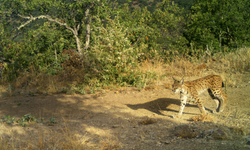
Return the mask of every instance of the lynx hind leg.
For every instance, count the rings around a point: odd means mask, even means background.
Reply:
[[[226,93],[225,95],[222,91],[220,91],[221,95],[220,96],[222,100],[223,104],[221,104],[222,106],[221,105],[222,108],[218,111],[222,112],[224,110],[226,103],[227,97]]]
[[[222,112],[224,110],[224,106],[226,101],[226,97],[227,97],[221,90],[215,89],[209,89],[208,92],[211,97],[215,102],[217,107],[216,110],[216,112]]]
[[[219,108],[219,100],[214,96],[213,92],[209,89],[208,88],[208,92],[210,96],[214,101],[216,104],[216,110],[213,110],[212,113],[218,112],[217,111],[218,106]]]
[[[195,98],[195,99],[197,102],[198,108],[199,106],[200,111],[204,116],[206,113],[205,109],[202,103],[198,97]]]

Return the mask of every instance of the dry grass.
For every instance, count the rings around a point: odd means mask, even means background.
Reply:
[[[11,83],[12,88],[19,92],[24,93],[31,92],[35,92],[39,91],[41,93],[51,93],[51,94],[55,93],[59,93],[64,89],[69,89],[71,86],[76,87],[78,83],[82,83],[84,80],[84,74],[85,76],[83,69],[74,70],[68,69],[69,70],[59,72],[59,74],[52,76],[45,74],[41,72],[35,73],[33,71],[29,72],[20,73],[20,75],[16,80]],[[9,87],[8,86],[9,83],[4,83],[5,87]]]
[[[169,69],[170,70],[171,70],[173,75],[178,76],[183,76],[181,77],[190,76],[198,76],[202,75],[203,71],[208,67],[203,63],[195,63],[188,60],[184,58],[181,59],[177,60],[176,60],[170,64]]]
[[[208,122],[213,122],[214,119],[211,115],[207,114],[205,115],[201,114],[196,116],[195,116],[191,118],[193,121],[197,121]]]
[[[176,57],[172,63],[166,64],[165,70],[166,74],[167,75],[172,76],[176,76],[180,78],[184,77],[193,77],[191,76],[201,77],[210,74],[216,74],[221,76],[226,84],[226,86],[231,86],[233,87],[242,82],[241,79],[244,72],[250,71],[250,48],[243,48],[236,51],[237,52],[232,52],[225,55],[224,55],[220,53],[214,55],[215,62],[209,57],[198,60],[192,61],[192,60],[181,57]]]
[[[100,139],[100,144],[96,144],[91,138],[92,137],[88,133],[82,134],[84,133],[79,133],[79,131],[73,127],[66,124],[61,124],[60,127],[58,125],[56,128],[52,127],[48,127],[41,124],[25,128],[18,126],[11,126],[3,124],[0,124],[1,128],[0,143],[0,150],[21,149],[42,149],[40,150],[49,149],[55,149],[72,150],[95,149],[112,150],[121,148],[120,146],[112,136],[107,135]],[[97,134],[98,131],[94,130],[92,134]]]
[[[73,133],[71,129],[66,126],[61,128],[62,129],[55,130],[47,128],[41,126],[37,129],[33,129],[30,126],[30,130],[25,130],[21,127],[12,127],[7,125],[1,124],[2,131],[5,133],[1,133],[0,140],[0,148],[1,150],[18,149],[60,149],[71,150],[84,149],[84,146],[80,141],[75,135],[77,133]]]
[[[0,148],[1,150],[14,149],[78,149],[81,147],[80,143],[76,141],[75,137],[74,137],[70,135],[66,135],[63,130],[61,131],[57,131],[40,129],[39,128],[37,132],[29,133],[28,136],[24,132],[24,135],[18,134],[17,131],[9,129],[5,129],[6,133],[7,131],[8,133],[1,134],[0,144]],[[3,128],[7,128],[9,127],[5,127]],[[2,127],[4,126],[3,124]]]
[[[147,82],[148,80],[152,84],[146,85],[144,85],[144,89],[147,90],[159,89],[159,86],[163,86],[168,89],[171,89],[172,81],[172,76],[184,77],[191,76],[202,76],[206,69],[207,69],[207,65],[204,63],[194,63],[183,57],[176,57],[174,62],[170,62],[167,64],[162,61],[163,60],[157,59],[153,61],[147,60],[141,63],[140,62],[140,66],[139,70],[144,73],[148,73],[157,74],[156,78],[152,79],[147,78],[143,79]],[[164,83],[161,82],[164,81]]]
[[[218,54],[215,55],[216,61],[213,61],[209,58],[205,58],[202,60],[197,61],[192,61],[183,57],[176,56],[173,62],[165,63],[161,59],[151,60],[147,60],[139,64],[139,71],[149,75],[143,77],[143,88],[152,88],[153,86],[157,86],[162,85],[161,81],[163,80],[169,82],[169,85],[164,85],[167,87],[171,84],[172,80],[171,77],[176,76],[181,78],[184,77],[191,77],[193,76],[200,77],[204,76],[208,74],[217,74],[221,75],[227,86],[236,86],[241,80],[242,73],[249,71],[250,65],[250,48],[243,48],[235,52],[230,53],[226,55]],[[14,89],[17,89],[22,92],[27,91],[37,91],[49,93],[57,93],[64,89],[72,87],[76,87],[85,80],[84,68],[65,66],[66,71],[61,71],[58,75],[50,76],[43,73],[38,73],[34,71],[21,73],[19,77],[13,82],[11,84]],[[91,87],[95,87],[96,82],[93,78],[93,81],[91,80],[89,85],[86,86],[85,89],[91,89]],[[9,83],[5,83],[5,87],[8,87]],[[154,74],[152,79],[150,74]]]
[[[138,122],[139,124],[143,125],[147,125],[156,123],[157,121],[151,118],[146,118],[148,119],[144,119]]]
[[[153,61],[152,61],[148,59],[140,63],[140,71],[144,72],[142,73],[151,72],[155,72],[156,74],[163,75],[164,73],[164,62],[162,60],[158,59],[157,59]]]
[[[195,130],[192,126],[186,125],[179,125],[181,126],[176,126],[173,132],[174,132],[175,135],[182,138],[193,138],[199,136],[200,133],[197,132],[196,129]]]
[[[223,57],[222,57],[219,55],[217,55],[217,57],[221,63],[220,64],[219,66],[215,66],[217,70],[219,70],[234,73],[239,72],[243,73],[247,71],[249,71],[250,67],[250,48],[242,48],[234,52],[230,53]]]
[[[248,113],[239,109],[231,109],[233,110],[229,110],[228,113],[227,113],[225,118],[231,118],[229,119],[224,119],[225,123],[226,124],[230,124],[232,125],[231,129],[232,127],[233,132],[238,133],[243,135],[247,135],[250,134],[250,127],[249,120],[250,122],[249,115],[247,114]]]
[[[250,48],[242,48],[234,52],[232,52],[225,55],[221,54],[216,54],[215,56],[217,61],[211,61],[207,63],[207,65],[211,71],[216,72],[216,73],[220,74],[226,83],[227,86],[231,86],[233,87],[242,82],[242,75],[246,72],[250,71]]]

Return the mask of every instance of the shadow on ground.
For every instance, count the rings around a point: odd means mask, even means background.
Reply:
[[[172,117],[172,116],[166,115],[164,115],[168,113],[165,113],[164,114],[160,111],[164,111],[168,112],[169,111],[178,113],[178,110],[175,110],[168,107],[171,105],[176,105],[178,108],[180,104],[180,100],[179,99],[165,98],[158,98],[160,99],[156,99],[156,100],[144,103],[131,105],[132,104],[126,104],[128,107],[134,110],[143,109],[145,109],[152,112],[157,114],[160,115]],[[186,107],[197,107],[197,105],[191,105],[187,104]],[[193,113],[189,113],[183,112],[183,114],[195,114]]]

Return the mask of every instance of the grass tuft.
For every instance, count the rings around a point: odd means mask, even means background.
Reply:
[[[201,114],[193,117],[190,118],[194,121],[198,121],[207,122],[213,122],[214,118],[210,115],[206,114],[207,115]]]

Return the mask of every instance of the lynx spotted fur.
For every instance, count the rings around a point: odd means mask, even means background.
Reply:
[[[178,116],[176,117],[180,118],[181,117],[186,104],[188,98],[194,99],[197,103],[200,110],[202,114],[206,114],[205,108],[203,106],[198,95],[202,93],[207,90],[212,99],[216,102],[217,107],[216,111],[221,113],[224,109],[226,101],[227,96],[222,92],[222,87],[224,87],[224,85],[220,76],[216,75],[208,75],[208,76],[192,81],[186,81],[185,83],[183,78],[180,82],[174,78],[174,84],[172,85],[172,89],[174,93],[179,93],[180,91],[180,97],[181,103]]]

